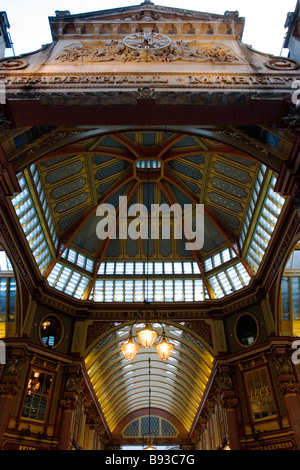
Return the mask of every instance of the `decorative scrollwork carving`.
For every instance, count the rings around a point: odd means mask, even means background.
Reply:
[[[226,397],[228,398],[223,398],[221,401],[221,406],[225,409],[233,409],[237,407],[239,403],[239,402],[238,398],[232,397]]]
[[[138,98],[141,99],[151,99],[155,98],[155,90],[148,87],[142,87],[144,88],[140,88],[137,90],[138,94]]]
[[[5,375],[14,376],[20,376],[21,371],[25,360],[24,358],[16,357],[10,357],[7,361],[6,367],[5,370]]]
[[[18,58],[9,58],[0,61],[0,69],[3,70],[18,70],[26,68],[30,64],[26,60]]]
[[[65,399],[60,400],[60,406],[65,409],[75,410],[77,406],[77,401],[78,400],[74,399],[67,398]]]
[[[277,372],[278,375],[292,374],[293,372],[291,361],[289,357],[285,356],[281,355],[283,356],[275,357],[274,359]]]
[[[14,395],[18,393],[20,389],[20,387],[14,383],[5,382],[5,383],[0,384],[0,395]]]
[[[275,57],[266,62],[265,65],[269,68],[273,70],[285,70],[283,71],[290,70],[297,70],[300,66],[300,64],[296,61],[288,58],[276,57]]]
[[[69,45],[55,58],[55,62],[66,63],[64,62],[81,63],[91,63],[107,61],[118,61],[125,62],[134,61],[159,62],[190,61],[194,62],[231,63],[236,63],[242,61],[233,52],[229,47],[220,43],[218,44],[212,42],[208,43],[203,43],[195,40],[189,42],[177,41],[173,44],[166,44],[166,48],[142,49],[132,49],[123,43],[113,40],[108,45],[104,41],[90,42],[83,41]]]
[[[233,389],[232,381],[229,375],[230,374],[224,373],[218,377],[216,381],[217,381],[217,388],[220,393],[224,392],[225,391],[232,391]]]
[[[285,394],[284,395],[292,393],[292,394],[296,394],[299,392],[300,388],[300,384],[294,381],[290,380],[291,381],[287,381],[281,382],[278,386],[278,387],[281,393]]]
[[[82,390],[81,383],[82,385],[82,379],[74,374],[73,374],[69,376],[65,387],[65,391],[68,392],[73,392],[77,394],[80,394]]]

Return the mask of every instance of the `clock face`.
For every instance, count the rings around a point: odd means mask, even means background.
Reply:
[[[128,47],[132,49],[141,50],[152,50],[163,49],[167,47],[171,43],[170,39],[166,36],[158,33],[136,33],[128,36],[124,39],[124,44]]]

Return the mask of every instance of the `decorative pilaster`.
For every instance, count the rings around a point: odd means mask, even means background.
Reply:
[[[69,450],[72,448],[73,420],[73,414],[76,409],[78,405],[79,399],[83,397],[82,380],[76,373],[71,373],[68,377],[66,383],[64,392],[63,397],[60,402],[60,406],[63,407],[60,433],[58,445],[58,450]]]
[[[298,450],[300,450],[300,402],[299,398],[300,384],[296,380],[293,369],[290,352],[282,349],[279,351],[278,349],[274,351],[274,361],[278,379],[278,388],[282,394],[289,421],[294,433],[294,437]]]
[[[72,431],[73,413],[76,408],[77,404],[77,400],[73,398],[73,399],[68,398],[60,400],[60,405],[63,409],[60,433],[58,445],[58,450],[70,450],[71,448]]]
[[[9,422],[9,418],[15,396],[20,390],[21,387],[19,386],[21,373],[25,360],[23,356],[21,351],[11,351],[8,355],[7,362],[5,368],[3,380],[0,386],[0,443],[2,442],[4,434],[8,426]]]
[[[229,446],[231,450],[239,450],[241,449],[237,416],[236,409],[239,405],[239,401],[236,395],[233,384],[232,379],[232,374],[230,370],[224,369],[221,374],[217,379],[217,392],[220,396],[220,403],[226,414],[227,426]]]
[[[7,428],[9,422],[9,418],[11,410],[13,404],[14,396],[19,392],[20,388],[17,380],[15,381],[11,381],[0,384],[0,444],[2,443],[4,434]]]
[[[228,431],[228,435],[229,445],[231,450],[240,450],[241,448],[239,436],[238,422],[237,419],[236,409],[239,404],[239,401],[237,397],[223,395],[221,401],[221,406],[224,408],[226,415]]]
[[[299,398],[300,384],[296,382],[294,376],[289,375],[285,376],[280,376],[279,383],[278,387],[283,396],[285,407],[287,411],[290,424],[294,432],[294,437],[298,450],[300,450],[300,402]]]

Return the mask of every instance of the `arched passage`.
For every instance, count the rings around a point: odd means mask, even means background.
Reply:
[[[284,336],[300,336],[300,238],[289,253],[280,278],[281,283],[280,288],[279,315],[279,332]]]
[[[191,427],[212,369],[213,363],[213,356],[197,335],[179,323],[165,323],[164,326],[168,340],[173,344],[174,350],[168,361],[161,361],[154,347],[147,349],[140,349],[133,361],[129,362],[125,360],[120,348],[121,344],[129,337],[130,324],[123,324],[109,332],[92,346],[86,356],[85,361],[87,371],[104,414],[106,420],[113,435],[115,430],[119,434],[121,421],[125,425],[136,410],[148,410],[149,402],[149,379],[151,390],[151,407],[176,418],[181,425],[181,429],[188,433]],[[134,329],[134,337],[144,324],[139,322]],[[161,325],[154,323],[153,327],[161,334]],[[149,359],[151,364],[151,372],[149,376]]]
[[[4,248],[4,243],[0,240],[0,338],[15,336],[16,332],[17,318],[19,309],[18,306],[18,284],[14,268],[6,251]]]

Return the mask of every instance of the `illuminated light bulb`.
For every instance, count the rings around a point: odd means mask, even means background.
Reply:
[[[166,360],[170,357],[172,352],[174,348],[173,344],[167,342],[165,336],[164,336],[159,344],[155,345],[156,350],[161,360],[165,361]]]
[[[50,326],[51,323],[48,319],[46,322],[45,320],[42,324],[43,329],[45,329]]]
[[[148,446],[143,449],[146,450],[157,450],[155,449],[157,448],[152,446],[152,441],[150,440],[149,439]]]
[[[130,361],[133,360],[137,353],[140,348],[140,346],[133,342],[132,337],[130,337],[128,341],[128,342],[122,344],[121,349],[122,352],[126,360]]]
[[[137,335],[143,347],[147,349],[147,348],[151,348],[154,342],[157,337],[157,332],[151,328],[150,324],[148,323],[145,328],[137,333]]]

